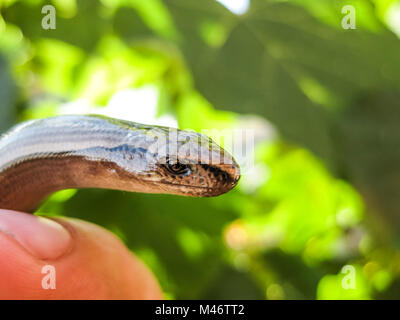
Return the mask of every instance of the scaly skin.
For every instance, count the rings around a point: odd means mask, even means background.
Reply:
[[[146,125],[94,115],[71,115],[28,121],[17,126],[1,137],[0,142],[0,208],[33,212],[47,196],[56,191],[71,188],[94,188],[113,189],[147,193],[163,193],[202,197],[215,196],[225,193],[235,186],[240,177],[239,167],[231,156],[207,137],[198,133],[157,126]]]

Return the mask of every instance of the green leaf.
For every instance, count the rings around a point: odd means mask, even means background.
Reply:
[[[331,27],[317,20],[301,7],[288,3],[263,0],[252,0],[249,12],[241,16],[234,15],[214,0],[206,0],[199,3],[193,0],[165,0],[177,26],[183,36],[180,45],[193,74],[196,86],[205,97],[215,106],[243,113],[257,113],[264,116],[275,124],[286,139],[305,146],[323,158],[331,167],[336,167],[335,144],[331,132],[333,124],[339,120],[343,109],[350,108],[353,100],[361,91],[389,85],[398,88],[400,83],[400,66],[398,62],[400,43],[395,36],[384,29],[379,35],[360,30],[349,31]],[[204,25],[211,25],[218,34],[218,45],[211,44],[204,37]],[[221,41],[221,29],[225,41]]]
[[[0,133],[4,132],[7,129],[14,123],[15,119],[15,112],[14,105],[16,93],[16,88],[13,79],[12,79],[8,65],[5,59],[0,55],[0,99],[1,103],[0,112]]]

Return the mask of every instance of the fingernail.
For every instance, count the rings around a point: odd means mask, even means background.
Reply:
[[[11,211],[0,211],[0,231],[7,234],[12,237],[18,242],[32,255],[40,259],[47,259],[52,260],[58,258],[69,250],[71,242],[71,235],[62,225],[52,220],[30,214]]]

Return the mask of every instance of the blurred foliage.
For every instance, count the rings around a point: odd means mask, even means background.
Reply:
[[[24,0],[0,0],[0,131],[4,131],[17,121],[66,113],[96,112],[140,122],[159,123],[197,130],[211,129],[211,137],[224,144],[214,129],[255,129],[255,158],[253,167],[246,168],[238,187],[230,193],[214,199],[192,199],[172,196],[135,194],[102,190],[66,190],[52,196],[40,210],[41,214],[74,216],[102,225],[118,235],[156,274],[168,298],[347,299],[400,298],[400,213],[399,99],[400,95],[399,29],[392,17],[399,17],[400,3],[394,0],[352,0],[357,13],[357,30],[342,30],[342,8],[348,1],[293,0],[289,1],[251,0],[248,11],[238,16],[216,0]],[[43,30],[41,8],[46,4],[53,4],[57,11],[56,30]],[[355,266],[355,289],[344,289],[342,266]]]

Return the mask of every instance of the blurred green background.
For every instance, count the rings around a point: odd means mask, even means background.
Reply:
[[[299,0],[283,1],[261,0],[55,0],[0,0],[0,133],[22,120],[67,113],[99,113],[140,122],[195,129],[255,129],[255,165],[244,173],[237,188],[225,195],[209,199],[193,199],[174,196],[136,194],[98,190],[68,190],[53,195],[40,210],[40,214],[74,216],[102,225],[118,235],[155,273],[168,299],[399,299],[400,292],[400,2],[393,0]],[[53,4],[57,12],[56,29],[44,30],[41,24],[44,15],[40,12],[45,4]],[[356,8],[356,29],[344,30],[342,26],[342,7],[349,4]],[[342,285],[346,274],[340,271],[348,264],[355,269],[355,288],[345,289]]]

